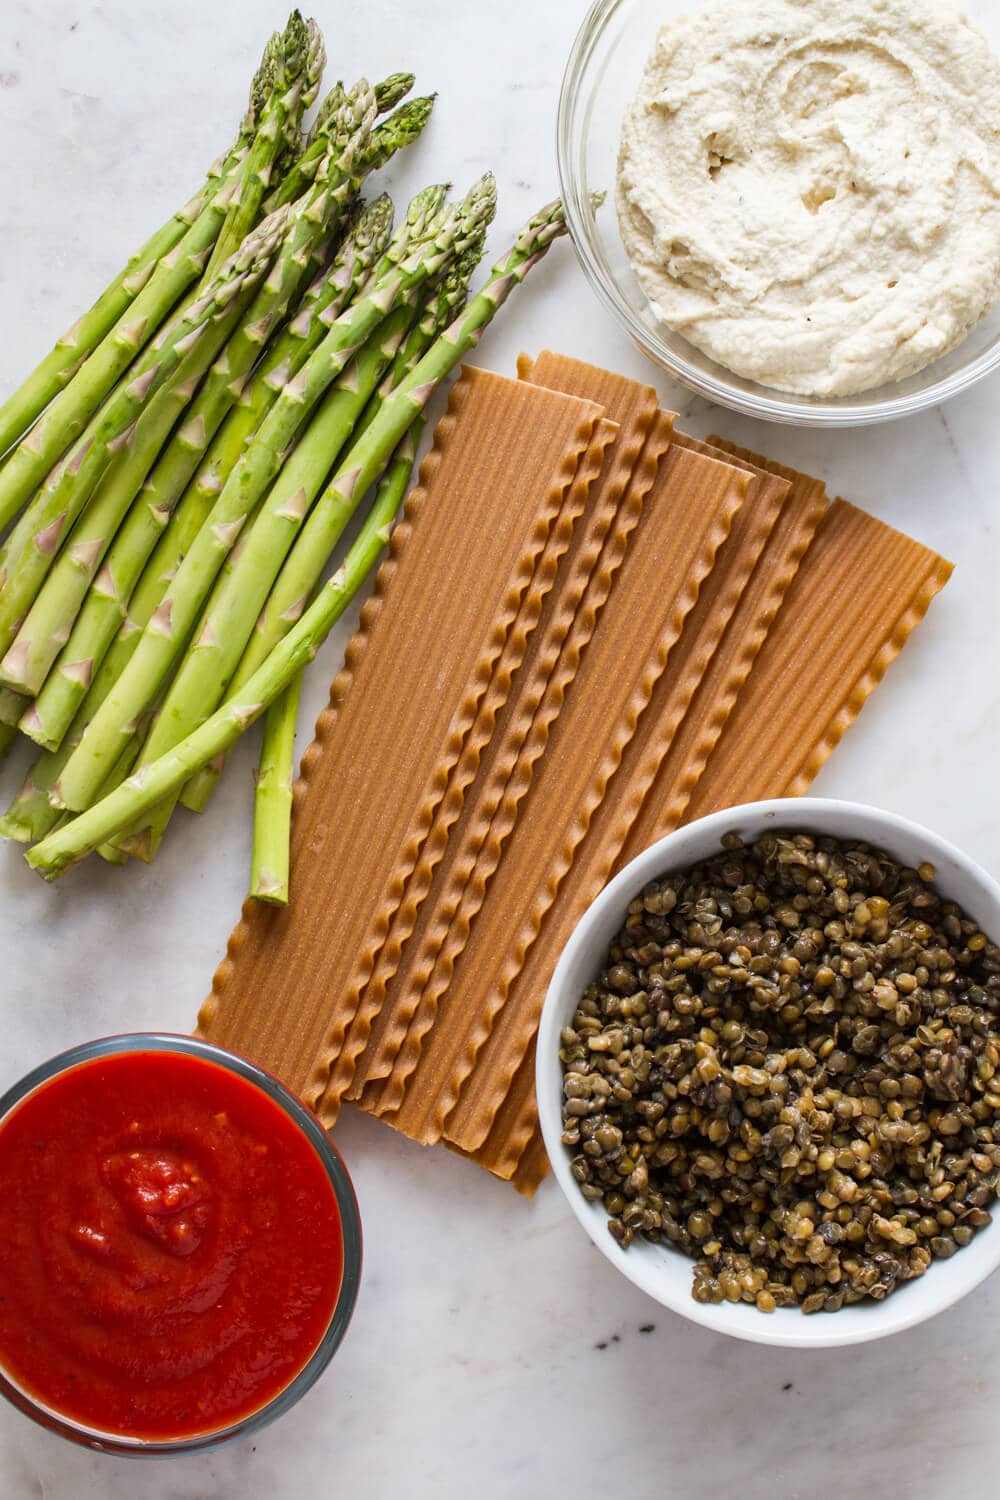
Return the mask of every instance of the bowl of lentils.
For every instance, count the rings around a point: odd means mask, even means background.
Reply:
[[[802,797],[757,803],[711,815],[669,835],[628,864],[589,907],[563,952],[547,995],[538,1038],[537,1089],[541,1127],[557,1180],[581,1225],[616,1268],[660,1303],[719,1332],[770,1344],[819,1347],[861,1342],[902,1330],[952,1305],[1000,1265],[1000,1229],[993,1218],[1000,1172],[1000,887],[986,871],[935,833],[888,812],[840,801]]]

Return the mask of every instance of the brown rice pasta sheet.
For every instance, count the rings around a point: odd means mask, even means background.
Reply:
[[[595,628],[670,437],[670,417],[660,413],[601,556],[598,572],[568,587],[569,599],[559,600],[578,609],[569,635],[556,619],[552,635],[544,643],[551,665],[547,678],[536,682],[523,705],[524,717],[515,734],[497,740],[498,752],[488,773],[462,841],[456,841],[454,856],[443,876],[439,901],[400,973],[380,1022],[399,1028],[394,1047],[371,1072],[360,1102],[370,1112],[383,1115],[399,1108],[409,1078],[418,1062],[423,1039],[435,1021],[438,1003],[451,986],[457,957],[463,950],[531,786],[537,765],[548,749],[550,734]]]
[[[467,1153],[472,1160],[497,1177],[514,1183],[529,1155],[534,1158],[533,1142],[540,1137],[535,1088],[536,1043],[533,1037],[495,1114],[487,1135],[476,1151]]]
[[[513,1171],[505,1178],[523,1197],[532,1198],[549,1170],[550,1163],[545,1148],[536,1114],[534,1125]],[[486,1158],[493,1150],[493,1138],[492,1133],[479,1151],[468,1152],[444,1139],[443,1143],[450,1151],[490,1171],[493,1176],[500,1176],[488,1164]],[[520,1069],[511,1090],[511,1096],[520,1099],[524,1090]],[[529,1094],[533,1098],[533,1073],[534,1051],[532,1047],[528,1061],[532,1065],[527,1071]]]
[[[494,874],[487,899],[455,963],[446,999],[425,1039],[401,1107],[390,1123],[425,1143],[440,1139],[447,1119],[449,1140],[469,1151],[479,1147],[537,1024],[537,1010],[507,1005],[508,995],[549,910],[663,675],[700,590],[746,496],[750,474],[672,445],[661,465],[604,610],[558,715],[551,724],[546,753],[538,764],[527,803]],[[491,1038],[495,1042],[488,1070],[477,1068],[477,1058]]]
[[[774,467],[774,478],[787,487],[778,518],[751,573],[722,638],[665,753],[615,862],[616,870],[680,824],[690,798],[770,628],[827,506],[825,487],[818,480]],[[713,437],[713,452],[725,451]]]
[[[754,580],[764,568],[766,553],[788,507],[785,503],[794,488],[792,482],[742,458],[733,459],[719,447],[699,442],[675,431],[673,440],[680,446],[724,460],[734,461],[756,476],[719,555],[734,558],[731,576],[738,598],[734,609],[740,612],[747,589],[747,577]],[[507,1140],[516,1127],[520,1141],[525,1137],[524,1110],[528,1107],[527,1119],[533,1119],[534,1044],[528,1048],[486,1139],[469,1157],[490,1169],[498,1162],[508,1173],[516,1160],[512,1179],[516,1187],[529,1155],[533,1155],[537,1181],[529,1167],[528,1176],[535,1188],[548,1167],[536,1120],[519,1159]],[[724,620],[726,608],[724,573],[718,561],[701,592],[698,605],[685,623],[678,651],[697,639],[697,612],[710,618],[721,607]],[[664,759],[670,756],[677,733],[670,734]],[[707,672],[714,672],[718,648],[710,656]],[[743,612],[744,619],[757,620],[757,609]],[[728,637],[736,619],[735,612],[724,629]],[[694,707],[693,699],[681,724],[686,724]],[[541,1147],[541,1158],[534,1153],[532,1142]],[[703,673],[695,693],[699,693],[707,673]],[[551,968],[557,955],[549,954],[547,961]],[[807,481],[810,498],[814,482]]]
[[[823,517],[684,812],[685,822],[725,807],[770,797],[800,795],[806,790],[952,573],[952,564],[929,549],[839,498]]]
[[[599,484],[590,492],[586,513],[564,558],[558,582],[544,602],[541,620],[528,645],[526,657],[480,764],[476,787],[469,795],[405,949],[386,963],[387,944],[372,980],[382,981],[367,1049],[357,1065],[349,1097],[363,1097],[365,1106],[378,1112],[394,1105],[394,1090],[364,1087],[392,1073],[404,1037],[419,1055],[419,1041],[433,1022],[437,1000],[447,984],[439,958],[458,906],[482,897],[482,887],[472,880],[487,834],[494,838],[498,821],[512,827],[535,762],[546,748],[548,724],[557,712],[581,658],[671,436],[672,415],[658,412],[652,388],[550,355],[547,366],[562,372],[565,392],[573,395],[572,384],[585,385],[619,423],[619,434]],[[536,713],[545,696],[548,713]],[[586,593],[588,608],[579,608]]]
[[[462,816],[470,788],[484,770],[484,761],[511,707],[511,690],[537,633],[537,628],[591,495],[598,484],[618,432],[617,424],[601,417],[541,553],[530,586],[526,589],[478,710],[427,833],[421,842],[418,828],[410,829],[404,842],[420,851],[400,899],[390,892],[375,921],[387,924],[386,935],[341,1045],[332,1062],[322,1102],[323,1119],[329,1123],[335,1118],[340,1100],[355,1080],[356,1062],[369,1040],[372,1022],[383,1006],[387,985],[399,965],[401,952],[415,925],[443,857],[451,845],[454,826]]]
[[[736,444],[721,435],[712,433],[705,440],[711,447],[735,458],[739,458],[773,475],[787,479],[790,483],[814,494],[826,496],[826,486],[822,480],[774,460],[744,446]]]
[[[536,1125],[520,1158],[511,1180],[512,1184],[521,1195],[530,1199],[535,1193],[549,1170],[550,1165],[540,1130]]]
[[[608,880],[617,857],[649,795],[663,761],[690,708],[694,694],[710,666],[752,574],[765,549],[790,490],[790,483],[747,464],[747,496],[684,625],[676,648],[633,737],[624,750],[619,771],[576,852],[571,877],[562,884],[507,996],[503,1029],[496,1027],[484,1044],[475,1070],[484,1079],[509,1077],[515,1038],[530,1053],[543,1001],[558,956],[583,913]],[[519,1129],[500,1128],[477,1159],[500,1176],[512,1175],[530,1132],[529,1117],[516,1117]],[[445,1125],[446,1137],[468,1143],[469,1133],[483,1129],[463,1097]],[[675,442],[690,452],[714,452],[705,445],[678,435]],[[507,1012],[517,1015],[516,1030]]]
[[[449,403],[383,563],[310,748],[303,758],[295,795],[292,860],[296,899],[286,910],[248,902],[199,1018],[202,1034],[265,1065],[311,1104],[318,1102],[385,933],[385,902],[399,899],[464,743],[546,541],[603,413],[601,406],[470,368],[452,387]]]
[[[685,820],[766,796],[801,795],[950,575],[953,566],[928,549],[840,499],[823,514],[722,731],[687,808]],[[478,1163],[500,1177],[513,1176],[521,1151],[538,1126],[532,1072],[522,1068],[514,1077],[485,1142],[474,1154]],[[823,495],[800,485],[801,518],[807,522]],[[793,484],[804,477],[782,468]],[[559,952],[552,952],[549,965],[554,968]]]

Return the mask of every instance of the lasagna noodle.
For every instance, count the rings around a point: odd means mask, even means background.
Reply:
[[[801,795],[807,789],[953,571],[952,564],[925,547],[839,498],[825,514],[731,713],[717,747],[695,787],[684,814],[685,822],[731,805],[772,797]]]
[[[930,550],[840,499],[824,515],[687,807],[686,820],[748,801],[803,793],[951,574],[952,565]],[[498,1176],[513,1177],[520,1155],[538,1127],[532,1071],[520,1069],[475,1160]]]
[[[600,419],[536,565],[531,587],[526,591],[472,725],[425,838],[421,842],[415,830],[406,837],[421,849],[400,900],[391,890],[375,922],[386,924],[386,935],[337,1055],[333,1058],[319,1111],[328,1125],[336,1118],[339,1102],[354,1080],[357,1061],[368,1043],[373,1022],[384,1004],[386,987],[398,967],[401,954],[431,888],[434,875],[451,843],[452,834],[510,705],[511,688],[531,644],[565,556],[618,430],[616,423]]]
[[[613,864],[650,793],[664,759],[691,706],[695,692],[711,666],[720,643],[772,533],[791,486],[789,481],[748,465],[748,495],[684,625],[677,647],[633,738],[625,748],[619,772],[603,804],[598,808],[574,859],[572,878],[561,886],[538,936],[513,984],[506,1003],[518,1015],[517,1036],[525,1052],[531,1046],[554,963],[581,916],[609,878]],[[502,1036],[494,1031],[484,1045],[475,1072],[486,1078],[510,1079],[516,1044],[506,1013]],[[475,1114],[463,1096],[445,1126],[446,1136],[470,1146],[475,1135],[490,1127],[483,1113]],[[496,1160],[506,1176],[513,1170],[525,1141],[511,1141]],[[675,441],[690,452],[714,453],[708,446],[680,436]]]
[[[757,459],[758,472],[769,472],[788,487],[778,518],[752,571],[720,643],[663,758],[614,864],[615,871],[679,825],[694,789],[768,633],[826,507],[825,488],[821,482]],[[724,451],[719,439],[712,438],[713,451]]]
[[[471,368],[456,382],[390,548],[317,728],[296,785],[292,859],[297,898],[286,910],[248,902],[199,1019],[203,1035],[255,1059],[313,1105],[318,1101],[384,934],[378,920],[388,893],[401,892],[419,850],[406,842],[408,830],[429,828],[555,519],[603,412],[599,406]]]
[[[389,1121],[422,1142],[437,1141],[461,1093],[461,1122],[457,1130],[448,1125],[447,1138],[467,1150],[477,1149],[529,1041],[538,1017],[521,1005],[507,1006],[509,992],[617,772],[659,683],[704,581],[744,499],[750,476],[727,464],[672,446],[663,462],[605,609],[551,733],[524,809],[493,878],[488,898],[455,962],[446,1002],[426,1039],[401,1108]],[[480,1071],[476,1060],[489,1038],[503,1059]],[[502,1025],[493,1026],[502,1008]]]
[[[591,492],[590,503],[565,558],[558,583],[545,602],[541,623],[532,637],[522,669],[482,761],[476,786],[469,794],[409,943],[391,970],[386,963],[386,985],[365,1056],[356,1069],[350,1095],[377,1112],[394,1104],[397,1077],[407,1077],[411,1067],[396,1071],[397,1055],[405,1037],[414,1064],[422,1038],[434,1020],[438,998],[448,983],[438,959],[458,906],[474,899],[471,879],[487,835],[501,822],[512,827],[531,778],[531,767],[546,748],[548,722],[557,713],[594,626],[671,436],[672,415],[658,413],[653,389],[552,355],[541,358],[562,371],[564,392],[576,395],[573,384],[583,384],[619,424],[619,434],[600,485]],[[393,1085],[379,1088],[377,1081],[393,1074]],[[545,695],[549,715],[535,713]],[[518,366],[524,376],[530,367],[523,357]],[[586,592],[589,607],[579,608]]]

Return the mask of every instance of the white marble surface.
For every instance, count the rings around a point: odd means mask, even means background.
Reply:
[[[356,1180],[368,1239],[364,1292],[345,1346],[321,1384],[281,1423],[217,1455],[139,1466],[73,1450],[6,1408],[0,1412],[0,1493],[8,1500],[210,1500],[317,1495],[495,1500],[558,1494],[737,1495],[742,1500],[971,1494],[994,1478],[1000,1377],[1000,1278],[930,1324],[878,1345],[813,1354],[759,1348],[713,1337],[634,1292],[586,1242],[550,1181],[530,1206],[447,1151],[424,1152],[350,1111],[336,1133]],[[194,183],[202,166],[227,140],[264,35],[281,19],[279,1],[5,0],[0,19],[0,387],[4,393]],[[1000,451],[996,381],[905,424],[847,433],[797,432],[734,419],[660,380],[661,397],[699,434],[713,427],[827,477],[830,486],[947,553],[959,564],[953,582],[819,780],[817,791],[878,802],[930,823],[1000,872],[1000,805],[996,793],[999,610],[996,478]],[[241,903],[248,863],[251,754],[245,746],[209,816],[179,819],[155,867],[121,872],[91,864],[54,889],[35,880],[12,847],[0,849],[1,1087],[65,1044],[134,1026],[189,1029]],[[414,67],[421,89],[441,91],[433,126],[390,179],[399,196],[438,176],[465,183],[488,166],[497,172],[502,198],[494,246],[555,188],[552,139],[557,86],[583,0],[369,0],[355,5],[317,2],[336,75]],[[489,333],[477,358],[511,374],[518,349],[549,345],[648,379],[653,375],[591,296],[567,246],[561,246]],[[343,649],[342,631],[312,673],[303,722],[312,722]],[[3,769],[4,794],[23,765]]]

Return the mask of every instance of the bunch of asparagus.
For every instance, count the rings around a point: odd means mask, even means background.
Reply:
[[[532,218],[474,296],[468,291],[495,209],[495,186],[488,174],[456,202],[440,184],[418,193],[395,229],[389,197],[361,198],[365,179],[422,131],[434,98],[410,98],[410,73],[329,90],[307,135],[302,120],[318,93],[325,55],[318,27],[296,12],[267,44],[236,139],[191,200],[156,232],[0,409],[0,726],[0,754],[23,733],[43,750],[0,824],[0,834],[30,844],[28,863],[50,879],[95,850],[112,862],[153,858],[177,802],[202,810],[234,740],[266,713],[256,793],[252,895],[286,903],[295,721],[302,672],[380,557],[410,480],[427,402],[566,223],[559,203]],[[324,583],[346,525],[372,494],[356,539]]]

